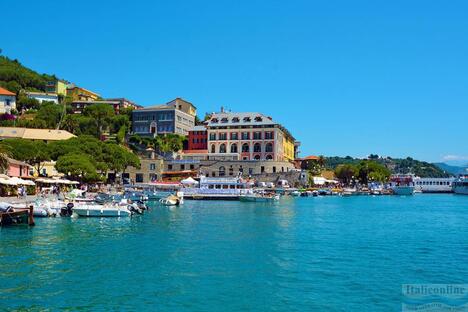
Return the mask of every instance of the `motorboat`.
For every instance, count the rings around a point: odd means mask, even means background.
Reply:
[[[355,188],[343,188],[343,190],[341,194],[343,195],[341,196],[348,196],[357,195],[358,193],[357,189]]]
[[[302,195],[301,194],[300,192],[296,190],[296,191],[291,192],[290,195],[294,197],[298,197]]]
[[[131,205],[107,204],[91,204],[86,203],[82,204],[78,204],[73,207],[73,212],[77,215],[81,217],[128,217],[132,215],[132,209]]]
[[[269,194],[265,194],[253,193],[255,194],[251,194],[241,195],[239,198],[240,201],[245,202],[274,202],[278,201],[280,197],[278,194],[274,194],[270,195]]]
[[[183,193],[181,192],[176,192],[176,194],[172,194],[164,198],[162,198],[158,201],[162,204],[166,206],[177,206],[181,204],[183,204]]]

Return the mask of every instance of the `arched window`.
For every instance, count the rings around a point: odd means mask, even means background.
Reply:
[[[255,143],[254,146],[254,152],[261,152],[261,147],[260,143]]]
[[[260,155],[255,155],[254,158],[256,160],[260,160]]]
[[[213,143],[211,146],[211,153],[215,153],[215,146]]]
[[[220,145],[219,150],[220,153],[226,153],[226,146],[224,143]]]
[[[248,143],[244,143],[242,146],[242,152],[249,152],[250,150],[249,145]]]
[[[237,153],[238,151],[237,144],[234,143],[233,145],[232,143],[230,149],[231,153]]]
[[[271,143],[267,143],[265,148],[265,152],[273,152],[273,144]]]
[[[272,160],[273,159],[272,155],[267,155],[266,158],[266,160]]]
[[[219,176],[225,176],[225,168],[226,167],[223,166],[219,167]]]

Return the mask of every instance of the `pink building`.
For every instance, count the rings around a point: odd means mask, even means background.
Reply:
[[[32,178],[31,171],[31,166],[26,163],[16,160],[10,158],[8,159],[9,163],[9,167],[8,168],[7,175],[11,177],[28,178]]]

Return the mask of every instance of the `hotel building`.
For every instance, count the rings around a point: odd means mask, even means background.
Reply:
[[[288,130],[267,116],[256,112],[246,113],[222,112],[220,113],[214,113],[206,123],[208,143],[208,159],[214,159],[210,156],[217,156],[226,155],[229,159],[248,160],[262,160],[285,161],[291,162],[294,160],[295,140]]]

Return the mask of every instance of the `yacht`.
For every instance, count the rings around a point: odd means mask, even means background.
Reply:
[[[407,174],[398,174],[400,175],[395,175],[391,176],[390,181],[391,188],[394,194],[397,195],[413,195],[414,193],[414,180],[413,175]]]
[[[452,183],[452,188],[454,193],[468,195],[468,175],[463,175],[465,176],[461,176]]]
[[[197,187],[184,187],[182,190],[186,199],[200,199],[223,200],[239,200],[240,196],[243,195],[252,194],[253,192],[249,184],[240,177],[209,177],[201,176],[199,184]]]
[[[415,177],[414,180],[415,192],[419,191],[423,193],[448,193],[452,192],[452,184],[455,180],[455,178],[425,178]]]

